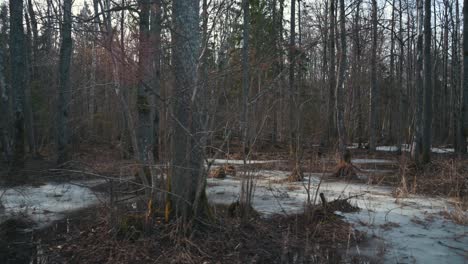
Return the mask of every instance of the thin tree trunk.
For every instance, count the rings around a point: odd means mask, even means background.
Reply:
[[[246,150],[249,145],[248,132],[248,98],[250,90],[249,85],[250,78],[249,73],[250,73],[249,50],[250,26],[250,17],[249,4],[248,0],[243,0],[243,10],[244,14],[243,19],[243,35],[242,58],[242,104],[241,125],[242,137],[244,156]]]
[[[32,106],[31,89],[31,84],[34,80],[34,64],[35,64],[33,56],[33,45],[31,25],[28,13],[25,13],[25,17],[27,29],[26,39],[24,48],[25,54],[25,76],[24,80],[25,84],[25,102],[24,106],[25,118],[25,127],[28,141],[29,151],[34,157],[37,156],[37,152],[35,138],[34,123],[34,119]]]
[[[423,134],[422,159],[423,163],[428,163],[430,160],[431,147],[432,131],[432,75],[431,52],[431,39],[432,35],[431,30],[431,0],[425,0],[424,30],[424,97],[424,109]]]
[[[464,0],[463,9],[463,83],[462,90],[463,88],[462,105],[461,119],[462,125],[462,142],[460,142],[459,152],[463,153],[467,153],[468,128],[468,0]]]
[[[10,53],[12,82],[14,114],[14,141],[13,168],[14,170],[24,167],[24,158],[25,154],[24,143],[24,99],[25,95],[24,82],[25,65],[24,64],[24,43],[23,20],[23,0],[10,0]]]
[[[327,89],[326,82],[327,84],[328,64],[328,44],[329,26],[328,19],[329,15],[328,8],[329,8],[328,1],[330,0],[326,0],[325,3],[324,17],[323,33],[322,37],[323,41],[322,46],[323,46],[322,69],[322,83],[320,91],[320,96],[321,100],[320,107],[320,115],[322,124],[327,124],[328,117],[327,108]],[[321,133],[320,140],[320,146],[323,147],[327,142],[328,133],[326,125],[320,132]]]
[[[143,164],[145,176],[149,179],[149,170],[147,166],[154,161],[149,159],[152,155],[154,138],[153,137],[153,131],[152,105],[153,101],[151,95],[150,86],[152,82],[152,69],[151,65],[152,59],[152,49],[150,39],[150,4],[146,1],[140,0],[139,3],[140,8],[139,31],[139,61],[138,66],[139,78],[139,82],[137,94],[137,104],[138,120],[137,133],[139,156],[139,161]]]
[[[151,32],[153,51],[153,63],[154,67],[153,74],[153,92],[158,98],[154,98],[153,109],[154,113],[153,117],[154,123],[154,134],[153,132],[155,138],[154,143],[154,156],[156,160],[159,160],[160,154],[159,156],[161,144],[160,139],[160,113],[159,115],[160,107],[160,101],[159,99],[161,92],[161,35],[162,13],[162,0],[155,0],[152,6],[151,17]]]
[[[297,133],[296,128],[295,115],[297,114],[295,110],[296,103],[295,98],[296,93],[295,78],[295,43],[296,33],[295,28],[296,24],[295,17],[296,13],[295,9],[296,3],[295,5],[296,0],[290,0],[291,7],[290,14],[290,37],[288,58],[289,62],[289,97],[289,112],[288,110],[289,118],[289,141],[290,153],[295,161],[296,143],[296,139]]]
[[[424,90],[423,81],[423,16],[423,0],[417,0],[417,22],[418,30],[416,51],[417,53],[417,60],[415,69],[416,73],[416,106],[415,129],[413,141],[412,151],[411,155],[413,160],[418,163],[421,161],[422,143],[423,117]]]
[[[405,53],[404,49],[403,30],[403,19],[402,0],[399,0],[399,16],[398,14],[399,20],[398,45],[399,45],[399,59],[398,74],[397,72],[398,78],[398,82],[397,86],[399,98],[398,104],[399,108],[397,121],[398,125],[397,138],[397,143],[398,151],[401,153],[403,146],[402,146],[405,141],[405,136],[406,120],[405,115],[406,117],[406,110],[405,112],[406,106],[405,102],[407,94],[406,96],[405,90],[403,86],[403,65]]]
[[[377,30],[377,0],[372,0],[372,39],[371,62],[371,81],[370,104],[369,131],[369,149],[374,152],[376,148],[376,138],[379,110],[379,90],[377,80],[377,37],[378,39]]]
[[[4,53],[6,50],[6,27],[2,27],[2,32],[0,32],[0,111],[3,113],[0,124],[0,142],[2,147],[4,159],[8,162],[10,162],[12,153],[11,147],[11,122],[10,93],[5,81],[5,76],[6,72],[5,65]],[[1,21],[4,26],[7,21]],[[2,9],[0,12],[4,12]]]
[[[450,117],[448,117],[447,104],[447,98],[449,98],[448,79],[448,70],[449,48],[449,18],[448,13],[449,5],[448,0],[444,0],[444,22],[442,51],[443,53],[443,61],[442,66],[443,70],[442,77],[442,103],[441,107],[442,113],[441,112],[442,117],[441,124],[443,129],[442,131],[441,138],[445,139],[449,137],[449,129],[450,125],[449,123]]]
[[[347,45],[346,41],[345,12],[345,7],[344,0],[340,0],[340,35],[341,47],[339,73],[338,80],[336,88],[336,101],[335,103],[337,115],[337,124],[339,140],[339,149],[341,161],[345,161],[346,141],[346,131],[344,121],[344,102],[345,80],[345,75],[347,68]]]
[[[72,0],[64,0],[63,18],[63,22],[61,34],[61,42],[59,68],[59,91],[58,104],[57,127],[57,152],[58,156],[57,161],[58,164],[64,163],[70,159],[70,132],[68,123],[69,113],[69,107],[71,95],[70,74],[72,47],[71,31],[72,27],[71,12]]]
[[[335,0],[330,0],[329,17],[330,28],[329,39],[329,45],[330,61],[328,78],[329,82],[329,94],[328,105],[327,140],[327,145],[330,146],[331,142],[331,137],[333,136],[335,129],[335,122],[334,104],[335,100],[336,78],[336,73],[335,42]]]

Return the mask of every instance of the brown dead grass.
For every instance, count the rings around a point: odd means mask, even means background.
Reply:
[[[422,166],[418,166],[414,163],[410,161],[402,164],[400,168],[400,178],[401,180],[398,189],[401,195],[408,193],[417,194],[424,194],[426,195],[456,197],[465,200],[468,198],[468,161],[463,158],[459,159],[459,158],[435,156],[429,164]]]
[[[314,263],[330,263],[331,258],[335,264],[343,260],[338,251],[363,239],[363,235],[352,228],[352,226],[331,212],[314,214],[276,215],[269,219],[254,217],[243,223],[240,218],[228,216],[228,206],[215,206],[213,210],[217,220],[211,224],[203,225],[187,236],[180,235],[175,231],[179,229],[178,223],[165,223],[162,218],[157,218],[150,234],[145,236],[141,233],[135,236],[135,232],[140,232],[138,225],[126,227],[127,235],[116,232],[116,226],[109,224],[107,210],[89,210],[85,218],[83,213],[79,213],[79,222],[75,222],[73,217],[70,221],[69,232],[60,233],[53,236],[44,247],[49,263],[292,263],[299,256],[305,263],[309,263],[311,256],[315,257]]]

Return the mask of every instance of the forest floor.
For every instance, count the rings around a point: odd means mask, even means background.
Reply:
[[[134,178],[136,162],[122,159],[118,150],[104,146],[88,146],[75,154],[73,161],[61,168],[56,168],[47,158],[28,161],[22,174],[28,178],[27,184],[0,188],[0,198],[5,208],[0,210],[0,237],[10,238],[11,243],[0,247],[14,250],[0,250],[0,263],[29,263],[31,256],[41,263],[180,263],[468,263],[468,215],[466,199],[468,195],[468,159],[453,156],[447,148],[435,149],[432,163],[422,168],[412,165],[406,155],[397,155],[392,147],[381,147],[374,153],[351,147],[352,161],[357,170],[357,176],[352,179],[335,178],[331,176],[336,169],[337,160],[334,154],[319,153],[317,145],[305,149],[303,162],[304,180],[298,183],[286,180],[294,167],[284,146],[267,144],[262,148],[258,148],[245,165],[235,148],[221,159],[209,160],[212,171],[229,165],[230,170],[224,178],[208,178],[207,194],[214,213],[214,220],[187,237],[176,232],[180,227],[174,223],[165,223],[161,212],[157,212],[151,233],[145,232],[141,223],[144,213],[128,182]],[[256,213],[245,221],[231,215],[230,206],[238,200],[241,180],[246,175],[252,176],[255,186],[253,207]],[[320,205],[319,193],[323,193],[330,203],[334,200],[343,201],[345,206],[329,209]]]

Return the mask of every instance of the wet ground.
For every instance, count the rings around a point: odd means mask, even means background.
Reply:
[[[342,213],[342,215],[358,229],[368,234],[369,242],[356,248],[350,248],[347,254],[353,254],[374,258],[375,262],[397,263],[468,263],[468,227],[454,223],[447,215],[457,210],[451,201],[445,198],[414,195],[404,198],[395,198],[392,187],[370,185],[359,182],[346,182],[335,179],[327,179],[327,174],[315,173],[306,173],[304,181],[294,183],[286,182],[289,172],[274,170],[257,170],[252,173],[256,185],[253,207],[266,217],[276,214],[287,214],[303,211],[304,205],[309,196],[312,202],[318,203],[317,193],[324,193],[329,200],[340,198],[355,197],[349,200],[363,210],[356,213]],[[240,179],[239,175],[235,177],[229,176],[224,179],[209,179],[208,186],[208,197],[212,202],[230,204],[238,199],[240,188]],[[360,172],[360,178],[365,179],[369,174],[382,173],[392,173],[387,169],[379,170],[378,164],[386,165],[395,163],[391,160],[377,159],[357,159],[352,162],[361,165],[373,165],[375,169]],[[239,161],[219,161],[214,164],[225,162],[238,165]],[[468,215],[466,211],[456,212]],[[381,259],[375,258],[382,255]]]
[[[447,215],[457,210],[453,201],[446,198],[415,195],[403,198],[394,198],[394,188],[385,186],[367,185],[366,180],[374,175],[391,175],[397,173],[398,165],[394,159],[366,158],[353,159],[353,163],[363,169],[358,174],[360,181],[347,182],[340,180],[327,178],[327,173],[306,172],[304,181],[292,183],[285,181],[289,174],[287,170],[255,169],[255,165],[263,165],[287,163],[283,160],[248,160],[249,170],[255,180],[255,194],[252,206],[266,218],[278,214],[289,214],[303,211],[305,202],[309,199],[315,203],[319,202],[318,193],[324,193],[328,200],[351,197],[350,202],[360,207],[361,211],[353,213],[340,213],[357,229],[367,233],[368,239],[366,243],[348,248],[343,254],[349,256],[359,256],[372,262],[395,263],[468,263],[468,228],[453,222]],[[105,180],[90,180],[64,183],[47,183],[36,186],[26,186],[4,189],[0,188],[1,205],[0,210],[0,236],[12,240],[8,247],[15,246],[21,252],[37,251],[37,247],[30,248],[35,231],[47,227],[75,211],[91,207],[105,201],[106,195],[91,190]],[[209,200],[214,203],[229,204],[237,200],[239,196],[243,160],[211,160],[214,167],[226,164],[234,165],[239,171],[237,176],[228,176],[224,179],[209,179],[207,191]],[[10,262],[0,259],[0,263],[29,263],[28,260],[21,261],[22,255],[9,256]],[[27,219],[26,223],[19,220],[10,221],[10,219]],[[321,160],[325,163],[332,163],[334,160]],[[457,213],[468,214],[465,210]],[[8,234],[1,230],[10,230]]]

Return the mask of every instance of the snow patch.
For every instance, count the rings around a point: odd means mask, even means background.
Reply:
[[[458,225],[444,217],[440,212],[454,210],[447,199],[421,196],[412,196],[402,199],[392,197],[393,188],[385,186],[372,186],[356,183],[348,183],[340,181],[320,181],[322,175],[317,173],[306,173],[303,182],[295,183],[276,181],[280,179],[286,179],[288,172],[274,171],[257,171],[254,176],[255,182],[255,194],[252,206],[266,217],[276,213],[289,214],[302,211],[307,197],[307,186],[310,178],[310,198],[313,202],[318,192],[323,192],[328,200],[356,196],[349,201],[359,206],[362,210],[356,213],[343,213],[341,214],[359,230],[367,232],[371,240],[360,249],[360,254],[374,257],[380,253],[384,253],[383,262],[388,263],[466,263],[467,259],[468,232],[466,227]],[[223,180],[209,178],[207,191],[210,202],[229,204],[238,199],[240,188],[240,178],[227,177]],[[319,183],[321,188],[317,192]]]
[[[67,212],[85,208],[98,203],[100,197],[86,186],[93,186],[103,182],[91,181],[90,182],[70,183],[50,183],[40,186],[26,186],[7,189],[0,189],[0,194],[4,193],[1,201],[5,208],[0,214],[0,222],[13,215],[23,214],[27,216],[35,222],[39,228],[46,226],[52,222],[63,218]]]

